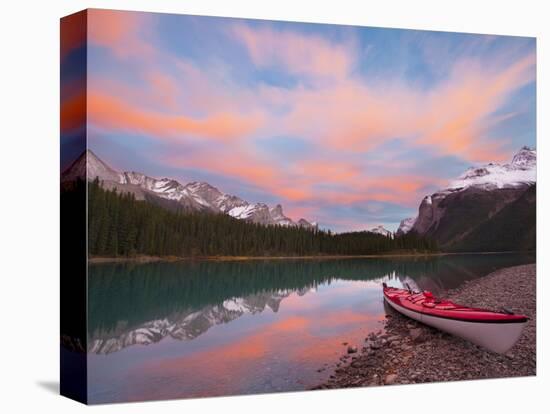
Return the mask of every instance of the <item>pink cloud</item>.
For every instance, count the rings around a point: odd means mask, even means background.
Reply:
[[[351,72],[355,60],[352,48],[346,45],[332,43],[318,36],[302,34],[289,31],[274,30],[266,27],[258,29],[253,29],[245,25],[238,25],[233,28],[233,33],[245,46],[252,61],[259,67],[279,67],[293,74],[320,77],[343,78]]]
[[[505,157],[500,144],[493,142],[483,142],[484,134],[487,124],[495,123],[495,119],[486,119],[502,105],[511,93],[535,79],[535,56],[530,54],[506,67],[497,69],[485,69],[480,62],[472,61],[459,62],[455,67],[450,81],[440,90],[433,91],[430,95],[428,102],[428,110],[420,120],[418,127],[423,133],[418,144],[433,145],[439,147],[441,151],[452,154],[457,154],[473,161],[485,161],[489,155],[493,160]]]
[[[140,33],[149,27],[148,22],[150,15],[145,13],[112,10],[96,9],[90,9],[88,12],[88,40],[91,44],[107,48],[117,57],[123,59],[131,57],[136,57],[140,59],[150,57],[155,53],[155,49],[148,43],[140,39]]]
[[[300,89],[288,92],[287,100],[294,103],[292,111],[282,122],[291,131],[300,135],[314,137],[316,143],[329,146],[336,150],[369,151],[389,138],[398,137],[407,138],[410,145],[434,149],[444,155],[455,155],[473,161],[496,160],[508,155],[503,149],[506,139],[488,141],[486,136],[487,126],[506,118],[491,120],[489,116],[498,109],[513,92],[534,79],[534,56],[530,55],[508,67],[488,70],[477,64],[461,62],[445,83],[426,92],[417,90],[401,82],[390,85],[368,85],[359,78],[344,79],[336,85],[318,90]]]

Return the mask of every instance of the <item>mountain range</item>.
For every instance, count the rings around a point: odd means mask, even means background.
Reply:
[[[264,203],[251,203],[234,195],[226,194],[206,182],[193,182],[182,184],[174,179],[166,178],[157,179],[138,172],[120,172],[115,170],[94,154],[91,150],[87,150],[61,174],[61,182],[71,182],[78,178],[92,180],[97,178],[102,182],[102,186],[107,189],[116,189],[121,192],[134,194],[136,200],[146,200],[173,210],[183,209],[191,211],[202,211],[227,214],[232,217],[264,225],[300,226],[307,228],[316,228],[317,224],[302,218],[295,222],[284,214],[283,207],[279,204],[271,207]]]
[[[412,232],[435,239],[443,250],[454,251],[489,251],[534,250],[536,243],[536,150],[524,146],[515,154],[510,163],[501,164],[493,163],[471,168],[449,184],[446,188],[424,197],[420,204],[417,216],[401,221],[397,235]]]
[[[470,168],[445,188],[422,198],[417,216],[402,220],[396,234],[398,236],[412,232],[435,240],[443,251],[487,251],[534,250],[536,242],[536,150],[524,146],[507,164],[492,163]],[[295,221],[285,215],[281,205],[269,206],[264,203],[251,203],[237,196],[224,193],[206,182],[192,182],[184,184],[169,178],[154,178],[138,172],[131,171],[121,172],[114,169],[95,155],[92,151],[87,150],[62,173],[61,183],[73,181],[78,178],[99,179],[103,187],[133,194],[137,200],[145,200],[169,209],[177,210],[202,211],[225,214],[235,218],[265,225],[297,226],[314,229],[318,225],[303,218]],[[379,225],[367,231],[393,238],[393,233]]]

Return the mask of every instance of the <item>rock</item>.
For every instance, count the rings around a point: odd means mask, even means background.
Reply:
[[[342,345],[346,346],[347,344],[348,346],[348,342],[342,342]]]
[[[397,335],[394,335],[387,338],[388,343],[389,343],[400,340],[401,338],[401,337]]]
[[[357,353],[358,349],[357,346],[350,346],[352,345],[348,346],[347,351],[348,354]]]
[[[423,337],[423,332],[422,328],[414,328],[409,330],[409,334],[411,338],[414,342],[422,342],[424,338]]]
[[[390,385],[394,384],[397,378],[397,374],[390,374],[385,377],[384,382],[385,385]]]
[[[370,344],[370,348],[374,350],[377,350],[381,348],[382,347],[381,343],[377,342],[374,342]]]

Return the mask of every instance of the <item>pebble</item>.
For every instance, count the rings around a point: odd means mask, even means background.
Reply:
[[[422,335],[423,335],[423,331],[422,328],[414,328],[409,330],[409,334],[411,338],[414,342],[421,342],[423,338]]]
[[[357,353],[358,350],[357,346],[348,346],[347,350],[348,354]]]
[[[390,374],[385,377],[384,382],[385,385],[390,385],[394,384],[397,378],[397,375],[395,374]]]

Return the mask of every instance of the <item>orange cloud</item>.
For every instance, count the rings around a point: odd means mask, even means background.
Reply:
[[[61,102],[60,119],[61,132],[67,132],[77,128],[81,128],[86,126],[86,95],[85,91],[77,91],[67,98],[66,98]]]
[[[178,168],[194,168],[227,177],[232,177],[280,198],[279,202],[287,205],[284,200],[294,202],[291,208],[287,208],[286,213],[293,218],[305,217],[316,220],[316,216],[311,214],[312,208],[298,205],[303,201],[313,202],[320,206],[330,204],[348,205],[370,201],[388,202],[409,205],[417,205],[418,200],[424,196],[421,189],[434,184],[444,185],[445,181],[433,176],[397,175],[372,175],[367,171],[363,174],[351,163],[332,161],[329,166],[325,163],[306,160],[298,162],[291,168],[280,168],[268,160],[252,154],[245,147],[232,145],[231,147],[214,149],[210,148],[198,150],[191,156],[169,156],[162,159],[162,163]],[[317,184],[333,183],[335,188],[313,189]]]
[[[268,162],[251,155],[245,150],[237,146],[218,150],[210,149],[195,152],[192,157],[184,156],[169,156],[161,161],[167,164],[179,168],[194,168],[228,177],[235,178],[280,198],[280,202],[286,200],[301,201],[312,198],[312,191],[289,176],[285,172]]]
[[[189,135],[206,137],[216,140],[231,140],[243,138],[257,128],[260,122],[260,118],[250,116],[246,117],[231,113],[218,113],[203,119],[196,119],[181,115],[166,114],[158,111],[144,109],[120,98],[99,92],[91,91],[88,96],[88,114],[90,122],[97,126],[111,128],[129,132],[145,133],[160,138],[176,139],[184,135]]]
[[[318,207],[301,206],[289,205],[285,205],[285,215],[298,219],[303,218],[307,219],[312,220],[317,216],[319,211]]]
[[[495,122],[487,119],[491,113],[495,112],[505,101],[509,94],[521,87],[534,80],[535,74],[534,68],[535,62],[535,56],[530,54],[499,71],[484,69],[479,62],[466,61],[456,65],[451,80],[443,89],[432,92],[427,107],[429,111],[419,118],[418,128],[423,134],[419,141],[422,145],[434,145],[446,153],[457,154],[474,161],[484,161],[488,155],[493,159],[503,155],[497,144],[482,142],[487,123]]]
[[[155,52],[154,48],[148,43],[140,39],[140,34],[148,27],[147,21],[151,16],[145,13],[113,10],[93,9],[88,9],[88,41],[95,45],[107,48],[117,57],[123,59],[131,57],[137,57],[141,59],[151,57]]]
[[[306,188],[292,187],[289,186],[281,188],[277,191],[277,194],[283,197],[288,200],[297,201],[310,199],[312,195],[312,191],[310,189]]]
[[[359,178],[361,172],[359,167],[351,163],[336,162],[329,160],[305,160],[297,163],[295,167],[296,173],[301,176],[313,178],[310,184],[319,183],[338,183],[347,182]]]
[[[273,119],[272,124],[278,133],[307,137],[317,145],[326,146],[338,151],[368,151],[383,143],[388,139],[398,137],[407,139],[409,144],[436,150],[443,155],[455,155],[474,162],[498,159],[504,155],[505,138],[500,139],[500,149],[487,134],[488,127],[505,118],[489,117],[501,107],[513,92],[535,79],[535,56],[531,54],[507,66],[496,67],[468,59],[456,62],[447,80],[427,90],[418,89],[400,80],[371,83],[347,71],[334,78],[334,82],[313,88],[297,87],[293,89],[265,89],[261,97],[270,103],[287,104],[290,109],[284,116]],[[245,38],[253,55],[265,53],[260,46],[261,32],[258,39],[252,38],[255,33],[247,29]],[[279,63],[287,65],[286,70],[292,72],[294,60],[281,57]],[[272,50],[268,43],[265,49]]]
[[[365,203],[369,201],[374,201],[395,203],[412,206],[417,205],[418,200],[424,196],[422,190],[425,186],[437,184],[444,185],[445,181],[435,177],[430,177],[406,175],[399,176],[367,176],[341,183],[348,185],[339,190],[328,190],[316,193],[314,199],[318,204],[329,203],[337,203],[343,205],[349,205],[357,203]]]

